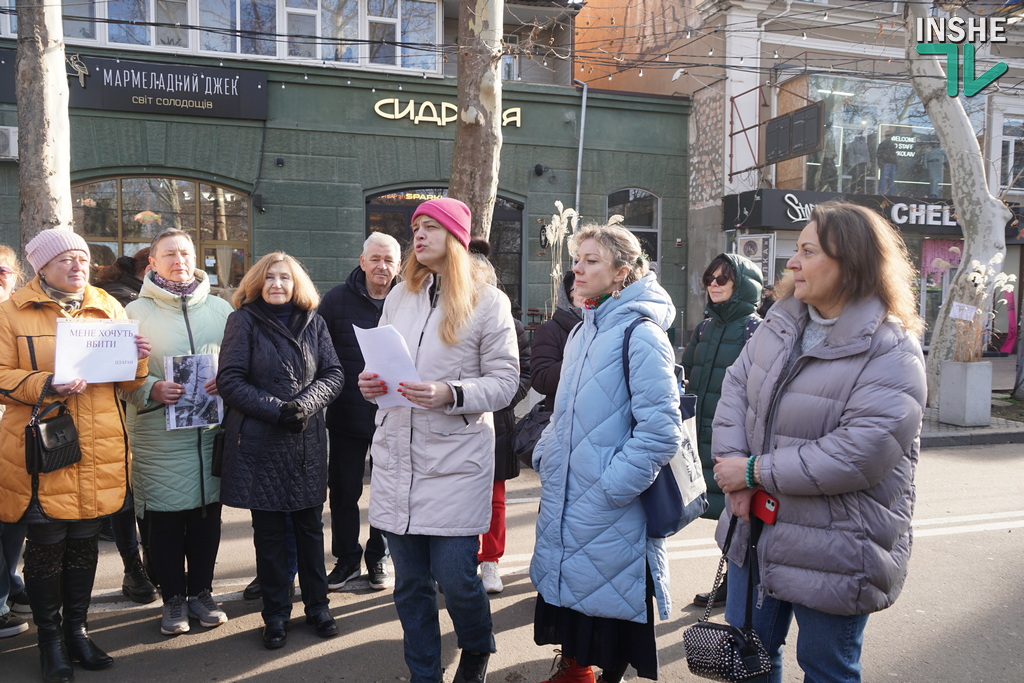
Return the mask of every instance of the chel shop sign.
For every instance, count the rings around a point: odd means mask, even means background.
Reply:
[[[69,82],[69,106],[73,108],[225,118],[267,120],[267,78],[264,72],[184,65],[176,65],[98,58],[70,53],[65,59]],[[0,102],[14,102],[14,78],[2,78],[0,82]],[[0,50],[0,63],[14,65],[15,50]]]
[[[380,117],[391,120],[409,119],[413,124],[430,123],[443,127],[455,122],[458,116],[458,108],[455,103],[443,101],[438,105],[428,100],[418,102],[414,100],[403,101],[398,98],[384,98],[374,103],[374,111]],[[521,127],[521,108],[517,107],[504,110],[502,114],[502,126],[508,126]]]

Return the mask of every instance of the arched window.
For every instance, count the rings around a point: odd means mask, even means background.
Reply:
[[[502,287],[513,303],[514,308],[522,304],[522,239],[523,204],[498,196],[495,205],[490,234],[491,253],[490,258]],[[434,187],[392,191],[367,197],[366,234],[375,231],[384,232],[396,238],[402,246],[404,252],[411,242],[411,218],[417,205],[427,200],[447,196],[447,188]]]
[[[624,217],[623,225],[638,238],[644,251],[655,266],[660,261],[660,200],[656,195],[641,189],[631,188],[617,191],[609,195],[607,199],[608,207],[606,219],[614,215],[620,215]]]
[[[89,242],[94,265],[108,265],[122,255],[130,256],[150,244],[151,240],[164,229],[177,228],[190,234],[196,246],[198,268],[206,271],[215,290],[236,287],[247,269],[250,251],[250,196],[230,188],[199,181],[168,177],[117,177],[77,185],[72,188],[75,229]]]

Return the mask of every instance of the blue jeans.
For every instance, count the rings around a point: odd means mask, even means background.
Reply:
[[[11,595],[16,595],[24,590],[24,583],[18,571],[26,534],[26,526],[0,522],[0,617],[9,611],[6,602]]]
[[[890,163],[883,163],[881,167],[878,192],[880,194],[891,194],[895,193],[896,174],[897,165]]]
[[[435,580],[443,589],[447,608],[452,620],[460,648],[468,652],[496,652],[489,601],[477,572],[478,536],[461,537],[386,534],[387,539],[395,571],[394,598],[397,612],[403,627],[405,659],[411,674],[411,683],[438,683],[442,680],[441,657],[441,638]]]
[[[782,650],[793,616],[799,626],[797,640],[797,661],[804,674],[804,681],[810,683],[859,683],[861,679],[860,658],[868,615],[856,615],[844,616],[828,614],[799,604],[780,601],[765,595],[761,607],[757,607],[758,591],[754,586],[752,624],[771,657],[773,667],[770,676],[752,679],[753,683],[782,683]],[[728,593],[726,608],[726,621],[738,627],[744,626],[748,569],[729,562]]]

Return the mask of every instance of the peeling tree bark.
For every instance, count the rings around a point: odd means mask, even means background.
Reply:
[[[70,185],[70,125],[68,109],[69,90],[66,73],[61,4],[39,0],[17,0],[18,28],[16,63],[16,93],[19,129],[19,161],[20,231],[23,246],[43,229],[58,227],[72,229],[73,219]]]
[[[906,43],[906,59],[912,84],[923,104],[948,158],[953,198],[959,224],[964,228],[964,247],[960,264],[951,283],[949,295],[940,309],[932,335],[927,362],[928,401],[930,406],[938,406],[940,377],[943,362],[952,358],[955,341],[955,326],[949,315],[952,302],[974,302],[974,286],[966,278],[969,265],[974,260],[988,265],[996,255],[1006,256],[1005,225],[1012,215],[1009,209],[989,191],[982,153],[974,130],[960,100],[946,94],[946,74],[937,57],[917,54],[915,37],[917,19],[927,17],[928,3],[904,3],[904,16]],[[1002,259],[992,267],[998,272],[1002,269]],[[991,301],[991,290],[985,300]]]
[[[502,103],[502,86],[499,72],[502,55],[502,28],[504,0],[461,0],[459,16],[458,92],[458,114],[451,168],[449,196],[464,201],[472,210],[472,236],[488,240],[496,197],[502,140],[501,125]]]

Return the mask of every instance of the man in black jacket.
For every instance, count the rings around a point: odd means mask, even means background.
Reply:
[[[352,271],[346,282],[331,289],[322,299],[318,311],[325,320],[347,379],[341,394],[326,410],[330,445],[329,464],[329,502],[331,514],[332,551],[337,563],[328,576],[328,589],[337,590],[361,575],[363,548],[360,544],[360,518],[358,502],[362,492],[366,458],[374,431],[375,406],[363,399],[354,380],[364,368],[364,361],[356,340],[353,325],[364,329],[376,327],[381,316],[385,298],[394,285],[401,266],[401,250],[398,242],[389,235],[375,231],[364,243],[358,267]],[[381,591],[394,583],[386,565],[389,554],[384,534],[371,526],[365,553],[370,588]]]

